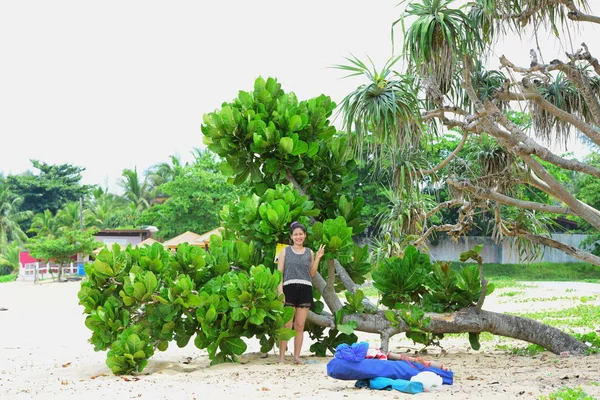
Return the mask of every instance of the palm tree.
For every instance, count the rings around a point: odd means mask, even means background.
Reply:
[[[77,202],[70,202],[65,205],[62,209],[58,211],[56,216],[61,228],[76,229],[80,229],[81,219],[80,221],[82,211],[80,208],[80,204]]]
[[[181,162],[180,157],[172,155],[169,156],[171,163],[166,162],[157,164],[151,167],[147,175],[147,178],[151,185],[156,188],[165,183],[171,181],[180,174],[184,167]]]
[[[36,214],[33,218],[29,232],[32,232],[36,234],[36,236],[52,236],[56,237],[58,235],[60,228],[60,224],[58,219],[50,210],[46,210],[42,213]]]
[[[22,249],[20,245],[15,242],[11,242],[6,248],[4,254],[0,254],[0,275],[5,275],[17,272],[20,264],[19,254]]]
[[[124,189],[123,197],[129,201],[134,209],[140,211],[149,208],[151,195],[150,186],[146,178],[142,181],[141,181],[136,168],[132,169],[134,170],[128,169],[123,170],[122,174],[123,178],[119,181],[119,185]]]
[[[32,217],[32,211],[18,211],[23,202],[22,198],[11,193],[7,185],[0,183],[0,250],[5,249],[8,243],[11,242],[21,243],[27,240],[27,236],[18,224]]]
[[[124,199],[107,192],[101,191],[95,191],[89,209],[84,211],[84,217],[86,222],[86,226],[93,226],[101,229],[110,228],[108,223],[111,216],[112,216],[116,213],[125,209],[126,203]]]

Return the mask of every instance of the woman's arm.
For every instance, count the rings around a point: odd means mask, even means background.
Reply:
[[[318,268],[320,260],[324,253],[324,245],[322,244],[319,249],[316,253],[316,257],[311,250],[311,261],[310,276],[314,276],[318,270]]]
[[[286,248],[282,249],[278,257],[278,266],[277,264],[278,269],[281,273],[281,279],[280,283],[278,287],[278,295],[284,294],[283,293],[283,277],[285,265],[285,249]]]

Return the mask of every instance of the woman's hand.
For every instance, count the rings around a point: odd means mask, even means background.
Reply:
[[[323,243],[319,248],[317,252],[316,253],[316,259],[319,260],[321,259],[324,254],[324,249],[325,245]]]

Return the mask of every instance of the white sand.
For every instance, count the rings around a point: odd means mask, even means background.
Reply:
[[[249,352],[240,364],[226,364],[210,367],[206,352],[197,349],[192,345],[180,350],[173,342],[166,352],[157,352],[141,376],[113,376],[105,364],[106,352],[94,352],[92,345],[87,342],[92,333],[84,326],[84,316],[77,298],[80,282],[34,284],[27,282],[0,283],[0,306],[9,310],[0,312],[0,399],[117,399],[267,399],[273,398],[316,399],[396,399],[412,397],[397,391],[376,392],[366,389],[354,389],[354,381],[335,380],[326,376],[326,365],[330,358],[310,357],[308,336],[304,343],[306,365],[279,365],[273,352],[265,359],[258,358],[256,341],[249,341]],[[480,352],[469,350],[466,336],[442,341],[448,353],[442,354],[433,348],[429,356],[448,365],[455,372],[455,384],[434,392],[416,395],[424,399],[492,399],[535,398],[552,392],[563,386],[581,387],[590,395],[600,397],[600,355],[585,357],[560,357],[548,352],[533,358],[507,355],[493,348],[498,342],[521,346],[526,344],[499,338],[492,343],[485,341]],[[535,283],[536,288],[514,289],[527,292],[510,298],[501,296],[502,289],[490,296],[484,308],[493,311],[554,308],[576,305],[580,296],[596,296],[590,303],[600,305],[600,284],[545,284]],[[392,343],[392,350],[403,351],[413,346],[401,336]],[[521,302],[526,297],[541,298],[572,297],[567,299],[530,302]],[[360,339],[378,345],[376,336],[361,334]]]

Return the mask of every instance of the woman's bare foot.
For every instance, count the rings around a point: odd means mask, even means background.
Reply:
[[[295,358],[294,360],[294,364],[299,365],[303,364],[302,360],[299,358]]]
[[[280,364],[285,364],[285,358],[280,358],[279,363]]]

